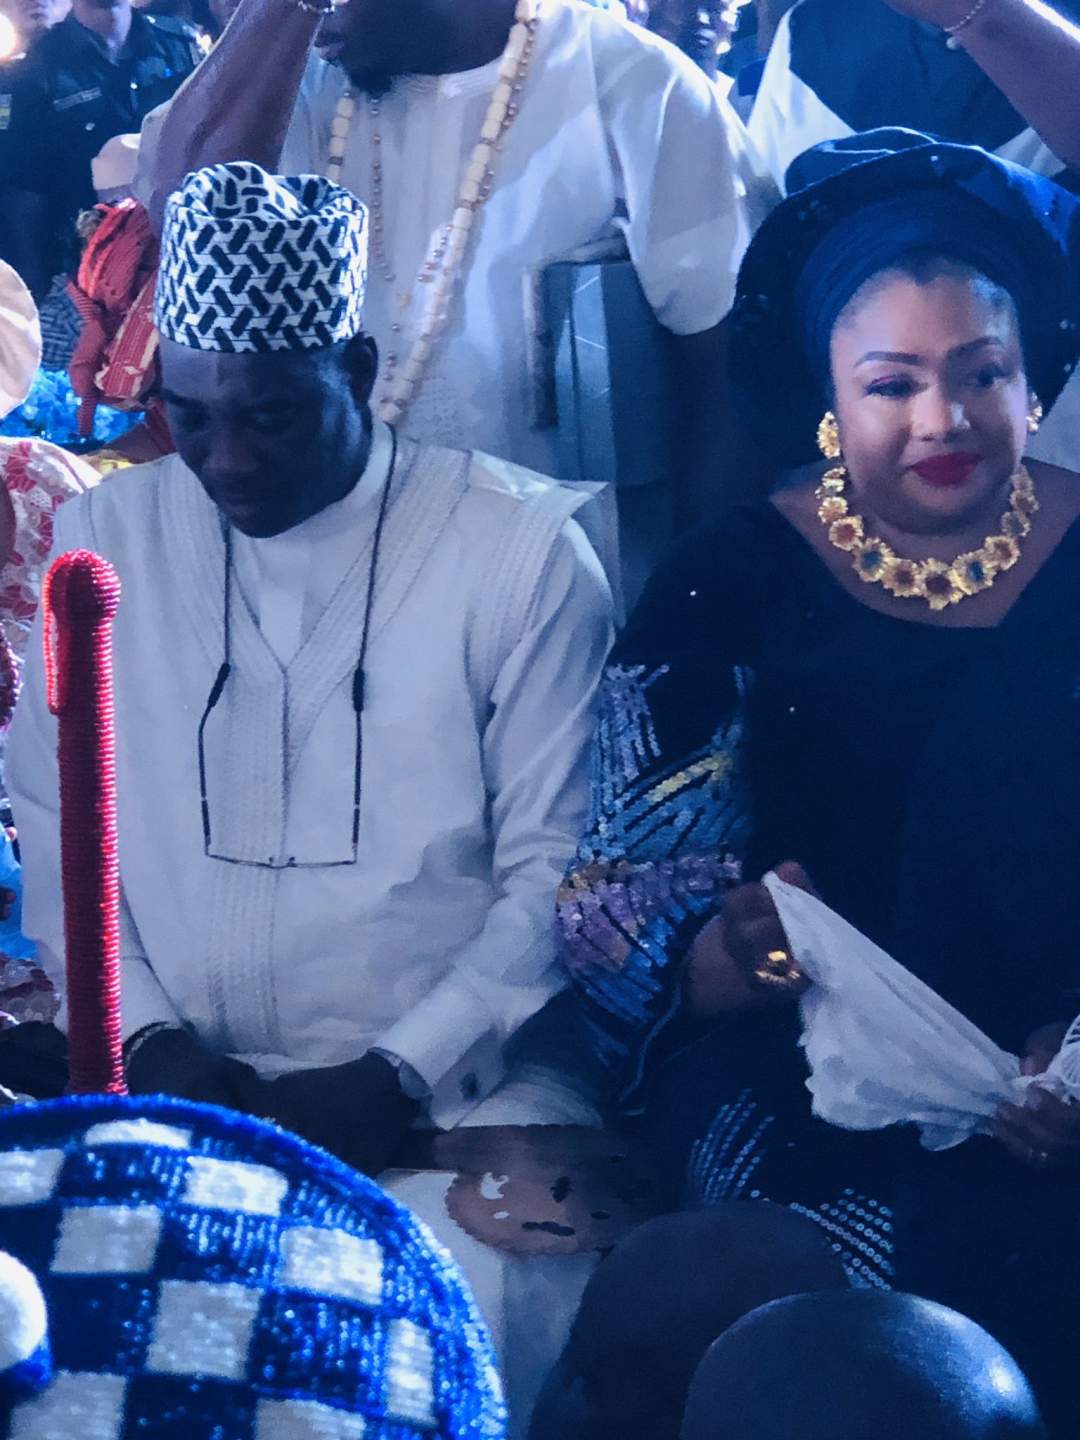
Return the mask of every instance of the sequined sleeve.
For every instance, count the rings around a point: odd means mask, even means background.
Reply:
[[[621,1108],[630,1107],[655,1041],[679,1009],[683,963],[693,939],[738,878],[749,829],[743,718],[748,687],[774,600],[782,585],[785,525],[768,504],[730,510],[721,520],[690,538],[656,574],[604,672],[593,758],[590,825],[559,891],[562,956],[584,1012],[591,1041]]]
[[[558,894],[564,960],[585,1011],[589,1032],[615,1092],[627,1102],[639,1080],[651,1042],[678,1007],[682,964],[691,941],[738,874],[745,827],[741,755],[742,719],[738,678],[730,672],[706,684],[699,663],[629,664],[616,661],[605,671],[593,764],[593,807],[590,827]],[[695,743],[665,748],[652,709],[657,703],[680,714],[679,730],[689,742],[696,711],[702,724]]]

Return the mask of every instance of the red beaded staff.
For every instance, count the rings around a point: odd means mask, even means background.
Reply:
[[[112,565],[92,552],[81,550],[62,555],[51,567],[43,589],[45,666],[49,709],[58,719],[58,751],[62,887],[64,904],[69,1025],[69,1093],[125,1093],[120,1012],[119,873],[117,847],[116,790],[111,627],[120,598],[120,584]]]

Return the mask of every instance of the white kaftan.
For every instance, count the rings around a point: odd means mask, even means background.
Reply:
[[[545,0],[526,89],[498,160],[494,193],[480,211],[466,268],[452,305],[450,326],[440,341],[402,426],[407,434],[446,445],[477,448],[546,474],[558,474],[554,429],[533,429],[536,325],[531,297],[534,279],[546,266],[598,241],[624,239],[646,295],[661,324],[678,335],[694,334],[714,327],[730,309],[738,264],[751,235],[775,199],[775,189],[754,156],[743,126],[718,87],[673,46],[613,13],[573,0]],[[395,353],[403,364],[423,317],[424,285],[415,282],[433,239],[450,221],[466,163],[477,142],[499,69],[499,60],[476,70],[439,77],[406,76],[382,99],[377,123],[361,98],[351,126],[340,182],[367,203],[372,197],[373,129],[379,129],[384,177],[383,240],[394,282],[372,255],[364,321],[384,358]],[[325,173],[334,111],[348,83],[343,70],[314,58],[308,66],[281,160],[282,173]],[[137,191],[146,199],[163,116],[159,110],[143,124]]]
[[[554,960],[553,895],[585,817],[592,696],[610,639],[609,597],[599,566],[570,516],[580,497],[499,462],[402,442],[380,562],[368,665],[359,858],[356,864],[281,870],[223,863],[204,855],[195,730],[223,654],[224,546],[218,512],[177,456],[123,474],[59,512],[56,549],[91,547],[115,563],[124,592],[115,632],[119,829],[124,915],[124,1033],[156,1020],[184,1021],[212,1048],[247,1058],[263,1074],[353,1058],[378,1045],[401,1056],[432,1086],[435,1122],[452,1125],[500,1081],[504,1041],[562,985]],[[352,495],[281,540],[238,544],[231,618],[233,672],[207,728],[208,795],[214,848],[248,860],[293,853],[300,862],[341,860],[350,854],[355,728],[352,697],[385,437]],[[35,654],[9,743],[8,773],[26,864],[25,926],[54,972],[62,953],[54,734]],[[281,615],[274,612],[274,552],[286,545],[307,550],[298,572],[301,620],[280,661]]]
[[[563,985],[555,960],[554,893],[586,817],[593,695],[611,638],[611,598],[599,563],[572,518],[581,496],[496,460],[401,441],[379,562],[367,672],[359,860],[323,869],[268,869],[207,858],[201,824],[196,729],[223,654],[224,540],[218,512],[177,456],[125,472],[59,512],[56,552],[86,545],[114,563],[124,590],[115,628],[118,799],[123,911],[124,1034],[157,1020],[186,1023],[208,1046],[246,1058],[263,1074],[356,1058],[375,1045],[403,1057],[430,1085],[435,1123],[589,1122],[589,1105],[548,1071],[524,1070],[499,1091],[507,1039]],[[233,669],[207,730],[208,796],[215,847],[244,858],[344,859],[350,851],[355,719],[351,703],[377,508],[392,446],[380,426],[367,472],[348,497],[281,538],[235,541],[231,621]],[[432,1224],[456,1253],[492,1326],[507,1370],[515,1436],[523,1434],[540,1376],[558,1353],[589,1269],[588,1258],[523,1260],[487,1250],[457,1230],[444,1211],[444,1177],[386,1177],[389,1188]],[[35,645],[10,743],[9,776],[25,862],[24,926],[58,983],[62,953],[55,724],[46,707],[39,645]]]

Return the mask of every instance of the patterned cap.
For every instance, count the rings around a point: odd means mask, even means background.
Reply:
[[[0,1434],[8,1440],[475,1440],[505,1440],[505,1417],[489,1337],[456,1266],[415,1218],[370,1181],[295,1137],[247,1117],[180,1101],[90,1096],[7,1110],[0,1119],[0,1320]]]
[[[154,321],[164,337],[192,349],[228,353],[323,349],[351,338],[361,330],[367,259],[367,210],[351,193],[319,176],[277,177],[249,162],[238,162],[209,167],[189,175],[180,190],[171,195],[166,209]]]

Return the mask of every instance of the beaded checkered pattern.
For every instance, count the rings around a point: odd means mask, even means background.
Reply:
[[[504,1414],[488,1336],[456,1267],[416,1219],[369,1181],[294,1137],[239,1115],[176,1101],[89,1097],[18,1108],[0,1115],[0,1235],[4,1249],[35,1275],[48,1308],[48,1384],[13,1404],[0,1374],[0,1433],[10,1440],[298,1440],[504,1440]]]
[[[351,193],[320,176],[276,177],[247,161],[212,166],[191,174],[167,204],[155,306],[155,323],[163,336],[191,349],[230,353],[320,349],[348,340],[360,331],[367,265],[367,210]]]

